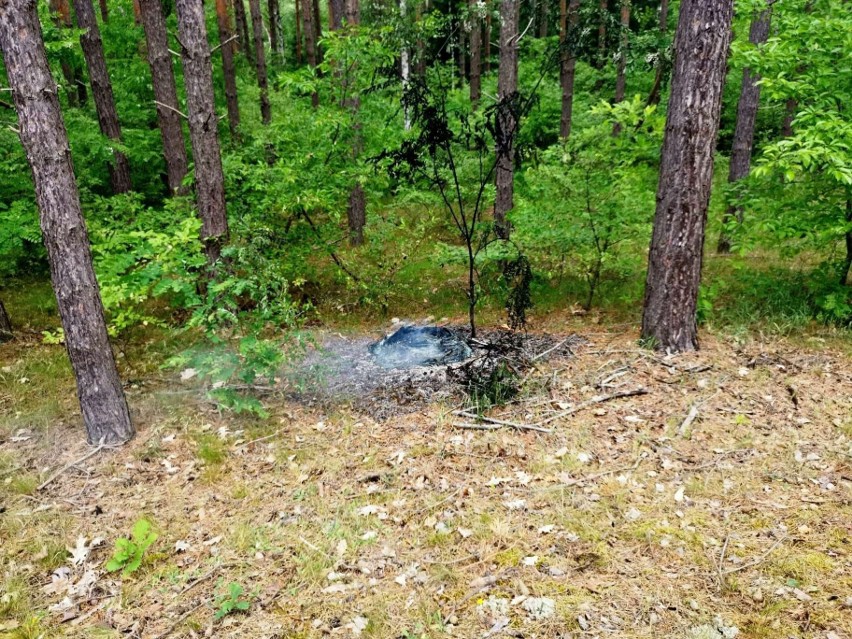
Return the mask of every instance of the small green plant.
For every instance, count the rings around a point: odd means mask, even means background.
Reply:
[[[232,582],[228,585],[226,594],[222,595],[217,601],[217,610],[215,614],[215,619],[219,620],[231,613],[236,612],[247,612],[250,606],[250,601],[243,597],[244,593],[244,588],[238,583]]]
[[[136,571],[141,565],[144,553],[157,539],[159,535],[151,530],[151,523],[144,518],[139,520],[134,524],[131,535],[131,539],[123,538],[117,539],[115,543],[115,552],[105,567],[108,572],[115,572],[122,569],[122,576],[126,577]]]

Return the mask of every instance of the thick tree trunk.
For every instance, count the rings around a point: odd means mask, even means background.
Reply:
[[[476,109],[481,98],[481,70],[482,26],[478,8],[479,4],[478,0],[469,0],[470,32],[470,98],[473,108]]]
[[[496,193],[494,212],[495,233],[502,239],[508,239],[510,232],[510,226],[506,216],[513,207],[514,171],[514,141],[518,124],[517,117],[518,55],[518,29],[520,0],[501,0],[500,13],[501,22],[500,41],[500,58],[498,76],[498,102],[496,118],[496,166],[495,171]]]
[[[264,47],[263,38],[263,24],[260,4],[260,0],[249,0],[249,5],[253,30],[254,53],[258,85],[260,92],[260,107],[263,125],[268,125],[271,121],[271,111],[268,92],[268,80]]]
[[[317,50],[316,31],[313,23],[314,21],[313,5],[312,0],[295,0],[301,3],[301,14],[303,22],[304,46],[308,65],[311,69],[315,69],[318,63]],[[319,97],[317,92],[312,93],[312,103],[315,108],[319,106]]]
[[[245,10],[244,0],[233,0],[235,23],[239,38],[241,49],[252,66],[254,65],[254,57],[253,40],[250,26],[248,16]]]
[[[607,33],[608,0],[600,0],[599,9],[598,44],[598,53],[596,63],[597,68],[602,68],[606,65],[607,57],[607,45],[606,41]]]
[[[0,4],[0,46],[18,115],[20,138],[32,170],[42,231],[70,361],[75,375],[81,410],[89,442],[113,445],[124,443],[133,437],[134,431],[109,341],[98,285],[93,268],[86,226],[82,214],[67,136],[39,25],[35,0],[3,0]]]
[[[714,150],[718,131],[721,102],[731,30],[733,0],[682,0],[676,37],[673,74],[661,160],[656,212],[650,249],[642,325],[642,338],[658,349],[677,352],[698,349],[696,310],[701,273],[706,219],[712,181]]]
[[[356,183],[350,193],[347,216],[350,246],[361,246],[364,242],[364,229],[366,222],[366,198],[363,188],[360,183]],[[353,131],[352,152],[353,162],[357,161],[362,151],[363,144],[360,119],[360,98],[355,87],[351,86],[345,88],[344,95],[348,95],[346,104],[351,114]],[[350,35],[356,35],[360,21],[360,11],[359,0],[345,0],[345,11],[346,27]],[[356,74],[355,64],[347,73]],[[344,81],[355,83],[348,79]]]
[[[0,299],[0,343],[13,339],[13,326],[3,303]]]
[[[668,71],[668,65],[665,61],[665,52],[661,50],[658,55],[655,77],[647,102],[648,105],[655,105],[659,104],[663,82],[665,75]],[[667,32],[668,24],[668,20],[669,0],[661,0],[659,14],[659,29],[661,37]]]
[[[182,182],[188,171],[188,162],[183,134],[171,56],[169,51],[167,30],[160,0],[139,0],[146,40],[148,60],[151,69],[153,90],[156,104],[157,118],[163,144],[169,190],[173,194],[182,190]]]
[[[757,114],[759,106],[761,89],[759,83],[760,77],[746,67],[743,71],[743,77],[738,106],[737,117],[731,155],[728,182],[732,184],[749,176]],[[753,19],[750,29],[750,42],[756,46],[767,41],[770,28],[770,10],[767,8]],[[743,215],[741,207],[732,204],[726,209],[723,219],[723,228],[717,248],[718,252],[723,254],[730,253],[731,243],[725,229],[735,219],[741,224]]]
[[[283,34],[281,28],[280,9],[279,0],[268,0],[268,9],[269,31],[271,56],[274,61],[277,56],[277,63],[283,63]]]
[[[73,0],[74,7],[79,28],[83,30],[80,39],[88,70],[99,123],[102,133],[115,142],[121,142],[121,131],[111,84],[106,65],[100,33],[91,0]],[[130,168],[126,155],[116,150],[113,154],[114,160],[110,167],[111,184],[114,193],[123,193],[131,190]]]
[[[560,1],[560,81],[562,96],[562,105],[560,125],[560,137],[566,139],[570,136],[572,121],[573,103],[576,61],[576,55],[580,0],[570,0],[570,4],[565,0]]]
[[[549,5],[548,7],[549,0],[539,0],[538,6],[539,12],[539,38],[545,38],[548,36],[549,20]]]
[[[224,180],[218,136],[218,119],[215,112],[210,46],[208,42],[202,0],[177,0],[178,28],[186,92],[190,134],[195,166],[195,185],[197,196],[199,216],[202,222],[200,233],[209,264],[213,264],[220,256],[222,246],[228,239]]]
[[[621,30],[619,44],[616,87],[614,99],[614,104],[617,104],[624,100],[626,91],[626,71],[627,55],[629,44],[629,28],[631,8],[630,0],[621,0],[620,25]],[[613,126],[613,136],[619,135],[621,131],[621,126],[617,121]]]
[[[222,67],[225,89],[226,102],[231,139],[234,143],[239,140],[240,115],[236,81],[236,75],[234,59],[235,47],[234,42],[229,42],[233,36],[233,31],[228,4],[228,0],[216,0],[217,21],[222,59]]]

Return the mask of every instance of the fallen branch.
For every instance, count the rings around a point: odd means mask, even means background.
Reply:
[[[561,341],[555,345],[538,354],[534,356],[530,360],[531,362],[535,362],[563,346],[570,338],[566,338]]]
[[[41,491],[61,475],[78,464],[82,463],[95,455],[105,448],[105,447],[102,441],[101,443],[82,457],[68,464],[52,475],[36,488]]]
[[[497,428],[485,428],[485,430],[494,430],[501,427],[507,427],[514,428],[518,430],[529,430],[546,433],[551,433],[552,429],[543,428],[539,426],[506,421],[479,415],[467,411],[457,410],[452,413],[456,415],[482,421]]]
[[[698,417],[699,413],[697,405],[692,405],[686,417],[681,424],[678,430],[678,434],[682,437],[685,437],[687,432],[689,428],[697,417]]]
[[[621,398],[647,394],[648,390],[643,387],[640,387],[632,390],[618,392],[607,395],[599,395],[591,398],[544,420],[538,423],[539,427],[580,411],[590,406]]]
[[[753,561],[723,571],[721,575],[726,576],[759,565],[765,561],[772,552],[786,540],[786,534],[777,540],[770,548],[759,557]]]

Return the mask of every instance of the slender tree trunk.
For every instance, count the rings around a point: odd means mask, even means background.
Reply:
[[[240,47],[251,64],[254,65],[253,52],[253,41],[250,32],[247,16],[245,10],[244,0],[233,0],[235,22],[237,33],[239,36]]]
[[[108,22],[109,12],[107,2],[107,0],[99,0],[99,5],[102,22]]]
[[[486,11],[485,22],[484,62],[484,67],[485,73],[490,73],[491,69],[491,50],[493,33],[492,24],[492,0],[485,0]]]
[[[416,45],[416,51],[415,72],[421,79],[425,74],[425,46],[419,30]],[[423,7],[427,4],[426,0],[423,2],[417,2],[415,5],[415,20],[418,26],[418,28],[422,26],[422,17]]]
[[[364,242],[364,229],[366,222],[366,197],[362,185],[358,181],[350,191],[349,204],[347,210],[350,246],[361,246]],[[348,77],[346,82],[350,84],[343,93],[348,96],[346,104],[351,112],[353,131],[352,154],[353,162],[357,161],[362,151],[363,142],[361,133],[360,110],[360,98],[354,85],[356,81]],[[358,27],[360,23],[360,13],[359,0],[345,0],[345,9],[346,27],[350,35],[357,35]],[[357,71],[356,66],[353,64],[347,73],[354,75]]]
[[[411,65],[410,64],[410,52],[407,44],[403,44],[400,54],[400,60],[401,76],[403,92],[407,91],[410,84]],[[411,128],[411,116],[407,105],[404,109],[404,130],[408,132]],[[406,0],[400,0],[399,4],[401,20],[405,23],[407,22],[407,5]],[[330,9],[333,2],[329,2]]]
[[[198,210],[202,225],[200,233],[209,264],[216,263],[221,253],[221,248],[228,239],[228,230],[223,173],[218,135],[218,119],[215,112],[210,46],[208,42],[202,0],[176,0],[179,36],[189,119],[189,127],[195,166],[195,182],[198,204]]]
[[[0,4],[0,46],[18,115],[19,135],[32,171],[43,237],[49,260],[53,286],[64,331],[66,347],[75,376],[82,415],[89,442],[115,446],[133,438],[134,431],[109,341],[102,303],[93,267],[86,227],[82,214],[67,136],[42,37],[35,0],[3,0]]]
[[[13,327],[11,321],[3,303],[0,299],[0,343],[6,342],[14,338]]]
[[[732,184],[749,176],[754,139],[755,128],[760,99],[761,88],[759,84],[760,76],[746,67],[743,71],[743,77],[738,106],[737,117],[730,162],[728,182]],[[753,19],[750,29],[750,42],[756,46],[767,41],[770,28],[770,11],[768,7]],[[731,251],[731,242],[726,232],[726,227],[735,219],[741,224],[743,217],[742,208],[732,203],[726,210],[723,219],[723,227],[717,249],[719,253],[725,254]]]
[[[629,43],[629,28],[631,7],[630,0],[621,0],[620,25],[621,29],[619,45],[616,87],[613,104],[617,104],[624,100],[626,89],[626,71],[627,55]],[[619,135],[621,131],[621,125],[617,121],[613,126],[613,136]]]
[[[295,10],[295,48],[297,64],[301,65],[303,61],[303,39],[302,35],[301,0],[294,0]]]
[[[539,38],[545,38],[548,36],[549,8],[548,6],[549,0],[539,0],[538,6],[539,12]]]
[[[136,25],[141,25],[142,22],[140,5],[139,4],[139,0],[132,0],[132,4],[134,16],[134,21]]]
[[[792,125],[798,109],[798,100],[791,98],[785,102],[785,116],[782,124],[781,137],[791,137],[793,134],[793,129]]]
[[[234,35],[229,11],[228,0],[216,0],[217,21],[222,59],[222,68],[225,88],[225,92],[230,134],[233,142],[237,142],[239,138],[240,115],[236,81],[236,75],[234,59],[235,47],[233,42],[229,42]]]
[[[171,56],[168,46],[168,37],[160,0],[139,0],[147,46],[147,54],[152,76],[152,85],[155,99],[158,123],[163,144],[169,190],[173,194],[182,190],[182,182],[188,171],[188,162],[179,109]]]
[[[280,9],[279,0],[268,0],[268,10],[269,30],[271,57],[274,61],[277,56],[279,64],[283,62],[283,45],[282,47],[283,33],[281,32],[280,15]]]
[[[600,0],[599,9],[598,44],[598,54],[596,62],[597,68],[602,68],[606,65],[607,55],[607,45],[606,41],[607,33],[608,0]]]
[[[850,269],[852,269],[852,189],[847,188],[846,210],[845,219],[847,226],[847,230],[845,233],[845,240],[846,254],[841,273],[840,284],[843,285],[852,286],[852,280],[850,280]]]
[[[495,232],[501,239],[508,239],[511,230],[506,215],[513,208],[514,168],[514,141],[518,124],[517,115],[518,57],[518,29],[520,0],[501,0],[500,11],[501,24],[500,37],[500,59],[498,75],[498,102],[496,118],[496,167],[495,171],[496,195],[494,211]]]
[[[706,220],[712,180],[714,152],[718,130],[728,50],[730,44],[733,0],[682,0],[675,42],[673,74],[661,160],[656,212],[650,249],[642,325],[642,338],[661,350],[677,352],[698,349],[696,310],[701,273]]]
[[[668,65],[665,59],[665,51],[660,50],[658,56],[655,78],[647,102],[648,105],[655,105],[659,104],[664,77],[668,71]],[[661,0],[660,4],[659,19],[659,28],[661,37],[667,32],[668,24],[668,20],[669,0]]]
[[[478,0],[469,0],[470,32],[470,98],[473,108],[476,109],[481,98],[481,55],[482,25],[478,7],[479,5]]]
[[[320,8],[320,4],[319,0],[312,0],[314,35],[314,43],[316,54],[317,64],[321,64],[323,60],[323,54],[319,43],[322,38],[322,28]]]
[[[260,107],[263,125],[268,125],[271,121],[271,111],[268,92],[268,80],[264,47],[263,38],[263,24],[260,4],[260,0],[249,0],[249,5],[253,30],[254,42],[254,53],[258,85],[260,90]]]
[[[317,50],[317,43],[315,38],[316,32],[313,22],[314,21],[313,6],[312,0],[295,0],[302,3],[301,11],[303,22],[303,31],[305,42],[305,51],[308,64],[311,69],[315,69],[318,63]],[[319,97],[317,92],[312,93],[312,103],[315,109],[319,104]]]
[[[60,56],[60,67],[66,83],[66,95],[70,106],[78,106],[86,100],[85,84],[80,76],[79,69],[73,64],[73,60],[68,51],[61,51]],[[72,28],[73,26],[68,0],[50,0],[50,8],[57,28]],[[82,87],[82,96],[78,93]]]
[[[459,22],[458,52],[458,66],[460,85],[463,86],[467,76],[466,61],[466,32],[464,27],[464,23],[461,19]]]
[[[79,28],[83,30],[80,39],[88,70],[100,128],[103,134],[115,142],[121,143],[121,132],[111,84],[106,65],[100,33],[91,0],[74,0],[74,7]],[[116,149],[113,153],[114,160],[110,167],[111,184],[114,193],[123,193],[131,190],[130,167],[126,156]]]
[[[576,61],[577,36],[579,17],[579,10],[580,0],[571,0],[569,5],[566,0],[560,0],[560,46],[561,50],[560,81],[562,96],[562,106],[560,126],[560,135],[563,139],[567,139],[571,132]]]

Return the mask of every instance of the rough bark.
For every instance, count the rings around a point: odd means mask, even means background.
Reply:
[[[208,43],[202,0],[177,0],[178,32],[181,45],[181,55],[187,99],[189,127],[195,167],[195,183],[199,216],[202,222],[200,234],[209,263],[213,264],[220,256],[222,245],[228,240],[228,232],[223,173],[218,135],[218,121],[215,111],[210,47]]]
[[[13,327],[11,321],[3,303],[0,299],[0,343],[13,339]]]
[[[756,121],[759,106],[761,89],[759,84],[760,77],[746,66],[743,70],[742,85],[738,105],[736,125],[733,140],[729,171],[728,182],[732,184],[747,177],[750,171]],[[770,10],[767,8],[754,18],[751,24],[749,39],[752,44],[758,45],[767,41],[770,28]],[[724,229],[735,219],[741,224],[743,217],[742,208],[732,203],[727,208],[723,217],[723,229],[719,239],[717,250],[721,254],[729,253],[731,249],[731,241]]]
[[[74,0],[73,3],[79,28],[84,31],[80,37],[81,45],[88,69],[92,92],[100,128],[103,134],[115,142],[121,143],[121,131],[110,80],[108,73],[99,29],[91,0]],[[114,193],[123,193],[131,190],[130,168],[126,155],[114,149],[110,172],[111,184]]]
[[[322,38],[322,26],[319,0],[313,0],[312,4],[313,14],[314,40],[316,51],[317,64],[321,64],[323,60],[323,54],[319,43]]]
[[[134,431],[109,341],[102,303],[93,267],[86,227],[82,214],[65,126],[62,118],[54,80],[49,67],[37,15],[36,0],[1,0],[0,5],[0,46],[18,115],[19,135],[32,171],[43,238],[46,248],[67,350],[76,381],[81,411],[89,442],[113,445],[124,443],[133,437]]]
[[[606,41],[607,31],[608,0],[600,0],[599,9],[598,44],[598,53],[596,63],[596,68],[602,68],[606,65],[607,51]]]
[[[630,0],[621,0],[620,25],[621,30],[619,44],[617,71],[616,87],[614,99],[614,105],[624,100],[626,89],[626,71],[627,55],[629,43],[629,28],[631,7]],[[619,135],[621,131],[621,125],[617,121],[613,126],[613,135]]]
[[[318,63],[316,33],[314,25],[314,17],[312,0],[295,0],[301,3],[301,11],[305,53],[308,65],[311,69],[315,69]],[[319,103],[319,97],[317,92],[312,93],[312,105],[316,108]]]
[[[276,57],[279,64],[283,62],[283,34],[281,30],[280,7],[279,0],[268,0],[268,11],[269,31],[271,55],[274,62]]]
[[[731,30],[733,0],[682,0],[676,35],[673,74],[661,160],[656,212],[650,249],[642,325],[642,338],[657,349],[676,352],[696,350],[698,346],[696,311],[701,272],[707,211],[712,181],[714,150],[718,131],[721,102]]]
[[[347,219],[349,231],[349,241],[351,246],[358,246],[364,244],[364,229],[366,222],[366,198],[363,188],[360,183],[356,183],[351,190],[347,210]],[[350,110],[353,130],[352,153],[353,163],[361,155],[363,143],[361,130],[360,113],[360,97],[352,86],[344,88],[344,95],[348,96],[345,105]],[[359,0],[345,0],[344,9],[345,13],[346,27],[350,34],[357,34],[357,30],[360,23],[360,11]],[[348,73],[356,73],[355,64]]]
[[[249,0],[249,5],[252,23],[255,65],[258,85],[260,92],[260,107],[263,125],[268,125],[271,121],[271,111],[268,90],[268,79],[263,38],[263,24],[260,4],[260,0]]]
[[[549,0],[539,0],[538,6],[539,12],[539,32],[538,34],[539,38],[545,38],[548,36],[549,20],[549,8],[548,4]]]
[[[86,102],[86,89],[79,70],[74,63],[72,58],[67,51],[61,51],[60,56],[60,68],[66,83],[66,95],[70,106],[78,106]],[[50,0],[49,6],[57,28],[72,28],[73,26],[68,0]]]
[[[235,44],[231,39],[234,35],[229,11],[228,0],[216,0],[217,25],[219,34],[226,102],[230,134],[233,142],[239,141],[240,116],[236,80],[236,75],[234,59],[234,55],[236,48]]]
[[[481,70],[482,26],[478,8],[478,0],[469,0],[470,32],[470,78],[469,82],[470,98],[473,108],[476,108],[481,98]]]
[[[660,101],[662,86],[665,75],[668,71],[668,65],[665,59],[664,51],[660,50],[654,80],[647,102],[648,105],[657,105]],[[659,14],[659,29],[661,37],[667,32],[668,22],[669,0],[661,0]]]
[[[560,136],[564,139],[568,138],[571,132],[576,60],[576,50],[577,44],[574,40],[577,36],[580,0],[570,0],[570,4],[565,0],[560,1],[560,81],[562,97],[561,104]]]
[[[498,76],[498,102],[496,118],[496,166],[495,171],[496,193],[494,212],[495,232],[499,238],[508,239],[510,232],[510,226],[506,216],[513,207],[514,173],[514,141],[518,122],[516,112],[518,77],[518,29],[520,0],[501,0],[500,13],[501,22],[500,39],[500,56]]]
[[[188,171],[188,162],[178,106],[178,100],[165,20],[162,11],[161,0],[139,0],[141,13],[147,46],[147,54],[152,76],[152,84],[159,127],[163,144],[169,190],[173,194],[181,190],[183,180]]]
[[[234,8],[234,15],[236,28],[239,39],[240,47],[252,65],[254,64],[253,57],[253,49],[248,20],[245,10],[244,0],[234,0],[233,4]]]

